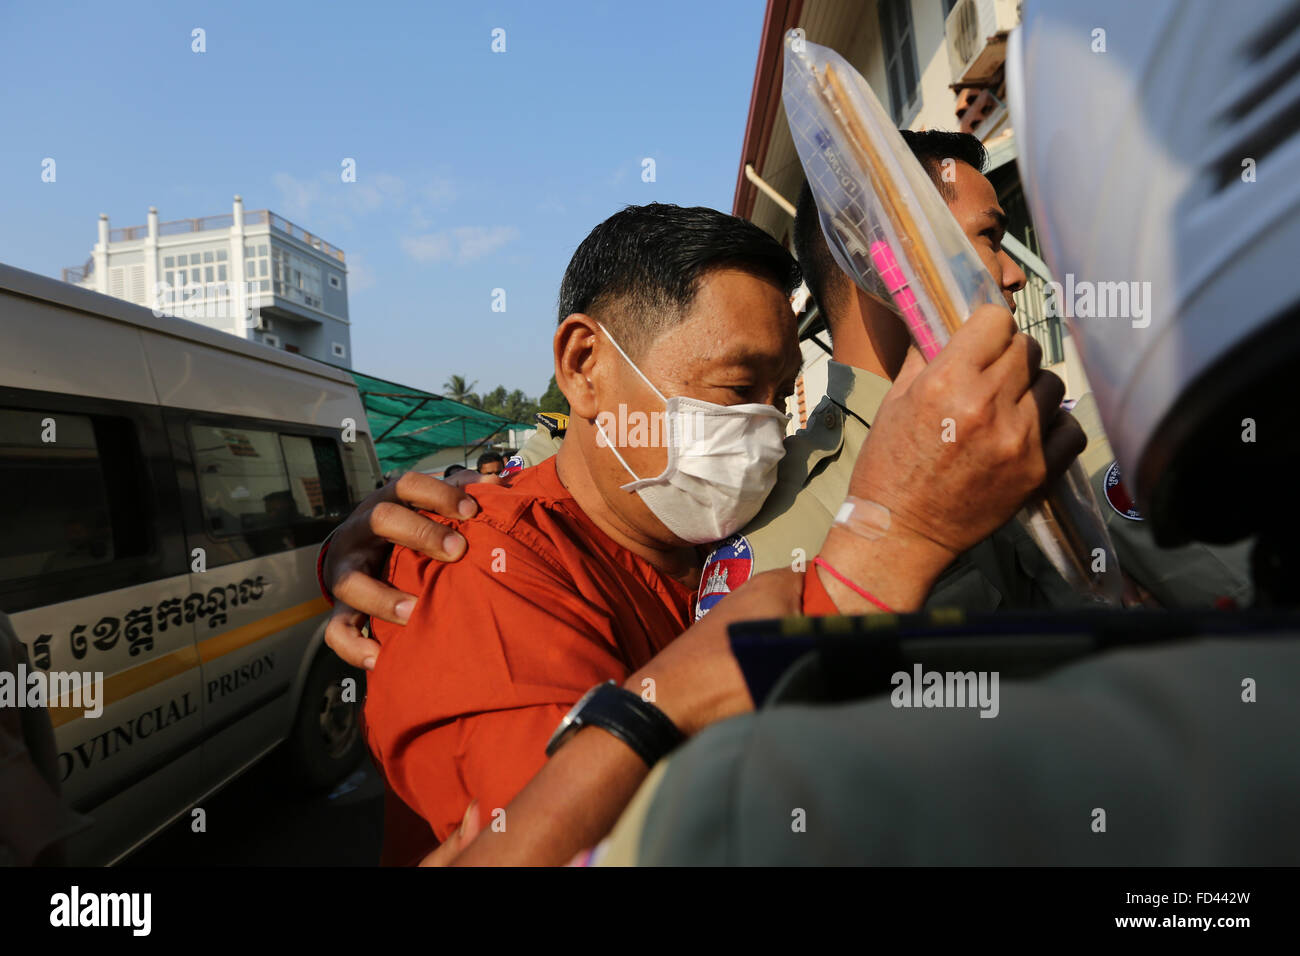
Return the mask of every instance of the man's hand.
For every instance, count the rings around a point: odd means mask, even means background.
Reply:
[[[889,531],[879,542],[869,542],[836,526],[829,534],[821,556],[847,576],[900,610],[918,607],[935,578],[949,563],[1009,520],[1024,503],[1062,473],[1087,444],[1083,429],[1059,407],[1065,388],[1059,377],[1040,369],[1041,349],[1031,337],[1019,332],[1009,311],[992,305],[978,308],[929,366],[913,348],[883,403],[857,461],[849,494],[889,509]],[[840,602],[850,592],[838,583],[826,585],[842,611],[869,611],[857,601]],[[876,558],[890,556],[887,568]]]
[[[432,476],[410,472],[369,495],[338,528],[330,541],[322,571],[323,582],[337,601],[325,632],[325,642],[339,657],[352,666],[372,669],[379,650],[378,643],[362,635],[361,628],[368,616],[404,625],[414,608],[415,597],[387,585],[382,579],[392,545],[402,545],[441,561],[454,562],[465,554],[466,540],[455,531],[412,510],[422,509],[450,518],[470,518],[477,512],[477,503],[459,488]]]
[[[458,830],[422,859],[419,865],[423,867],[450,866],[457,857],[474,841],[481,829],[479,805],[475,799],[468,807]]]
[[[1012,315],[1003,308],[984,306],[976,310],[931,364],[925,366],[918,352],[910,354],[880,410],[851,480],[851,494],[889,507],[894,522],[958,555],[999,528],[1051,478],[1058,477],[1087,444],[1081,427],[1058,408],[1065,389],[1059,377],[1040,369],[1041,349],[1032,337],[1018,332]]]

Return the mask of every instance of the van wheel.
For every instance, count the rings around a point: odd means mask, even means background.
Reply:
[[[346,776],[357,764],[364,750],[360,722],[365,693],[365,673],[349,666],[327,649],[322,649],[313,664],[305,682],[290,741],[290,762],[292,777],[300,786],[313,790],[329,787]],[[353,700],[345,700],[344,680],[354,680],[355,693],[346,694]]]

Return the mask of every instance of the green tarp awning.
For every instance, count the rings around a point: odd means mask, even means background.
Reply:
[[[510,426],[521,424],[472,406],[424,391],[349,370],[360,391],[378,457],[384,471],[408,468],[421,459],[445,448],[475,446]]]

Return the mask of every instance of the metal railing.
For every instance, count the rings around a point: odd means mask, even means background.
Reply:
[[[306,231],[273,213],[268,213],[272,227],[293,237],[322,253],[343,262],[344,258],[343,252],[316,236]]]
[[[234,223],[233,214],[223,214],[215,216],[169,221],[165,223],[160,223],[158,230],[159,236],[181,234],[216,229],[230,229]]]
[[[340,262],[345,262],[345,252],[267,209],[247,211],[244,215],[244,225],[269,225],[273,228],[300,241],[323,254]],[[234,222],[233,212],[209,217],[174,220],[159,224],[158,231],[159,237],[212,230],[233,228]],[[110,229],[109,242],[129,241],[146,238],[148,234],[147,225]]]
[[[129,241],[146,238],[148,232],[147,225],[111,229],[108,241],[112,242]]]
[[[1049,366],[1064,361],[1065,357],[1061,321],[1057,315],[1049,315],[1046,306],[1047,284],[1053,280],[1050,271],[1043,261],[1013,236],[1007,234],[1003,239],[1003,246],[1024,270],[1027,278],[1025,287],[1012,295],[1017,305],[1016,320],[1021,330],[1035,339],[1043,349],[1042,366]]]
[[[81,284],[93,273],[94,265],[94,259],[92,254],[83,265],[79,266],[67,267],[62,269],[62,281],[74,284]]]

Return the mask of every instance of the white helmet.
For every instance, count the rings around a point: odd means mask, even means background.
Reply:
[[[1291,408],[1300,385],[1300,5],[1275,0],[1246,3],[1024,0],[1022,25],[1012,36],[1007,59],[1008,88],[1026,196],[1108,433],[1126,480],[1163,545],[1190,540],[1229,542],[1266,527],[1281,502],[1296,497],[1294,469],[1300,465],[1300,424]]]

